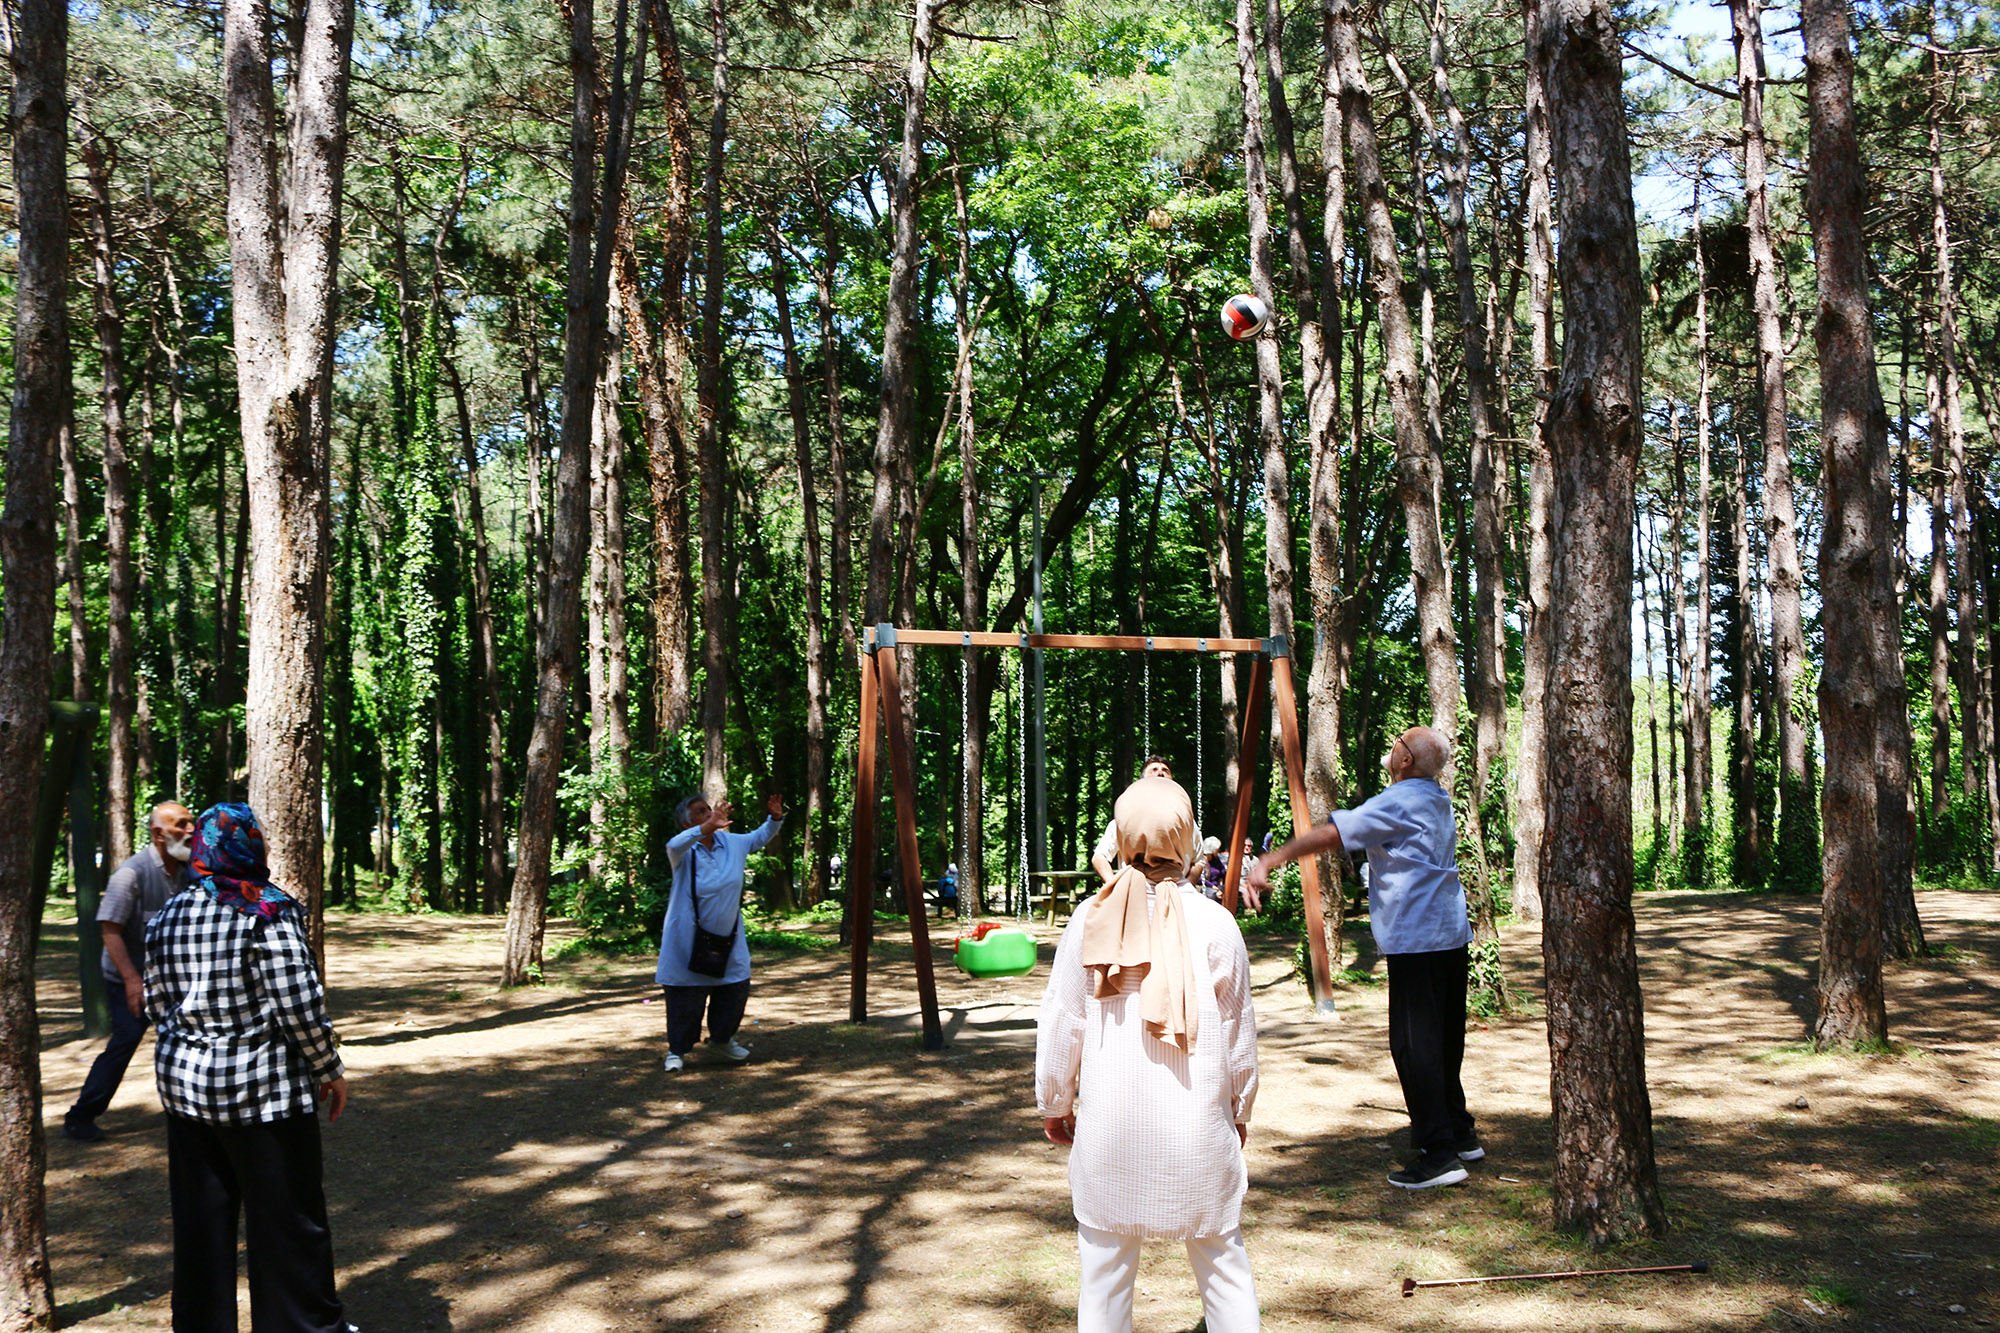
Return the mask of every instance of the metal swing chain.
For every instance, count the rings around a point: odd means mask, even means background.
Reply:
[[[1201,805],[1204,776],[1204,752],[1201,704],[1202,666],[1202,654],[1195,653],[1193,714],[1196,745],[1196,779],[1193,803],[1197,826],[1200,826]]]
[[[971,675],[967,667],[967,654],[961,654],[961,800],[958,835],[957,910],[962,929],[965,920],[970,858],[969,826],[972,818],[972,781],[970,760],[970,719],[969,690]],[[983,819],[983,808],[979,813]]]
[[[1143,720],[1144,742],[1142,760],[1153,753],[1151,741],[1150,676],[1151,653],[1149,648],[1143,661]]]
[[[1015,659],[1014,680],[1018,712],[1017,735],[1017,782],[1015,793],[1019,839],[1018,881],[1016,900],[1017,916],[1024,921],[1032,914],[1027,898],[1029,885],[1027,812],[1026,805],[1026,768],[1025,753],[1027,710],[1023,659],[1017,654]]]

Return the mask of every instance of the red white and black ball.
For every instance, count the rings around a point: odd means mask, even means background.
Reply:
[[[1231,338],[1240,341],[1254,338],[1268,327],[1271,317],[1269,307],[1253,294],[1239,294],[1231,297],[1224,303],[1220,315],[1222,326]]]

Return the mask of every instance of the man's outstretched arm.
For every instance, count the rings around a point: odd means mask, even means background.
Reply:
[[[1291,840],[1251,861],[1242,888],[1246,905],[1253,911],[1260,907],[1262,895],[1269,889],[1269,873],[1271,869],[1323,853],[1344,851],[1343,840],[1336,826],[1329,821],[1314,826]]]

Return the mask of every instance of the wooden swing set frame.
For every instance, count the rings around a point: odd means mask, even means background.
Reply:
[[[1018,633],[907,629],[885,623],[867,629],[860,659],[860,715],[852,852],[849,868],[850,938],[850,1022],[866,1023],[869,956],[873,933],[877,803],[881,789],[876,749],[886,740],[896,818],[900,876],[909,917],[922,1016],[923,1048],[935,1052],[944,1046],[918,847],[911,704],[902,698],[898,669],[900,651],[927,647],[1150,651],[1252,656],[1252,672],[1239,735],[1245,739],[1238,774],[1256,773],[1263,731],[1261,712],[1267,679],[1273,693],[1295,832],[1309,828],[1314,821],[1306,795],[1294,676],[1287,638],[1204,638],[1163,636]],[[1315,857],[1300,862],[1311,967],[1311,991],[1317,1011],[1333,1011],[1330,961],[1323,930],[1322,891]],[[1237,789],[1223,903],[1235,912],[1255,784],[1245,775]]]

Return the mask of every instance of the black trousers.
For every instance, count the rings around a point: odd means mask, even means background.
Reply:
[[[1466,992],[1469,973],[1469,949],[1463,946],[1452,950],[1386,956],[1389,991],[1389,1030],[1391,1051],[1411,1120],[1412,1146],[1425,1153],[1443,1152],[1474,1132],[1474,1119],[1467,1111],[1461,1076],[1465,1040]]]
[[[145,1018],[133,1014],[127,1006],[123,982],[107,980],[111,1025],[111,1034],[106,1048],[93,1063],[76,1103],[65,1116],[65,1124],[70,1126],[91,1125],[108,1107],[148,1026]]]
[[[706,1007],[711,1042],[725,1043],[739,1031],[747,1004],[751,981],[747,978],[739,982],[707,986],[664,986],[669,1051],[677,1055],[685,1055],[692,1049],[699,1036]]]
[[[346,1333],[344,1309],[336,1294],[333,1255],[322,1182],[321,1140],[317,1116],[310,1113],[272,1122],[238,1126],[215,1125],[170,1113],[167,1118],[174,1249],[172,1307],[173,1333],[237,1333],[236,1252],[239,1210],[246,1222],[252,1333]]]

